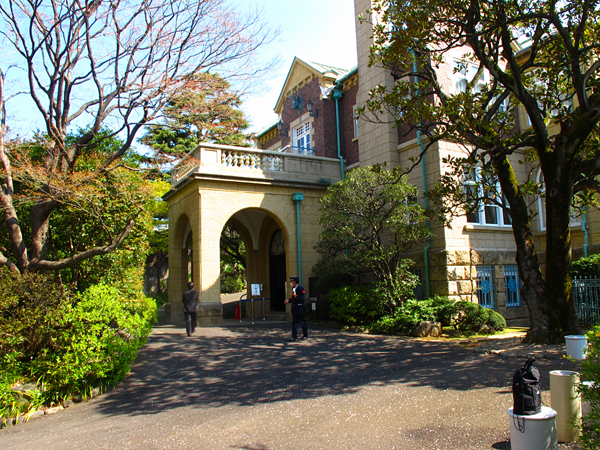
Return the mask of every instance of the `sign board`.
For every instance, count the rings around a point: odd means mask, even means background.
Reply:
[[[251,284],[251,295],[254,296],[260,296],[260,284]]]

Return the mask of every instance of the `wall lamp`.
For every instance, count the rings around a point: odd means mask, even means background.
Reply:
[[[288,136],[287,130],[285,128],[284,130],[284,125],[282,121],[280,119],[278,123],[277,122],[277,127],[280,135],[284,136]]]
[[[313,112],[313,104],[311,100],[309,100],[306,105],[308,113],[309,112],[310,117],[318,117],[318,109],[316,108],[315,107]]]

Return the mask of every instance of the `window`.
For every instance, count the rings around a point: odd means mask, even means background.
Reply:
[[[278,229],[273,235],[271,239],[270,250],[270,255],[278,255],[285,254],[285,239],[282,230]]]
[[[537,178],[536,180],[538,184],[541,184],[541,190],[540,195],[537,200],[538,208],[538,213],[540,226],[540,230],[542,231],[546,230],[546,198],[545,193],[546,189],[544,180],[544,176],[540,168],[537,174]],[[577,211],[572,209],[571,214],[570,227],[581,226],[581,217]]]
[[[454,62],[453,85],[455,94],[466,92],[468,83],[475,77],[478,71],[478,66],[464,61],[456,60]],[[476,93],[486,84],[488,79],[487,70],[484,71],[481,77],[473,88]]]
[[[518,267],[517,265],[506,265],[504,267],[505,277],[506,307],[519,307],[523,306],[522,298],[520,297],[520,293],[521,283],[519,278]]]
[[[477,293],[480,307],[483,307],[492,309],[496,307],[495,298],[494,271],[492,266],[484,265],[476,265],[477,277]]]
[[[294,146],[300,154],[310,152],[311,148],[310,135],[310,124],[311,123],[307,122],[302,124],[298,127],[294,129]]]
[[[424,279],[424,268],[415,268],[411,270],[412,274],[417,276],[419,280],[413,291],[415,296],[415,299],[420,300],[425,300]]]
[[[490,179],[486,180],[482,177],[480,168],[475,168],[465,173],[465,186],[469,197],[483,199],[478,201],[478,205],[476,210],[467,214],[467,222],[485,225],[507,226],[511,225],[511,219],[508,210],[508,205],[505,199],[501,194],[500,183],[495,183]],[[504,206],[503,208],[496,202],[500,201]],[[488,205],[484,199],[490,199]]]
[[[354,106],[353,111],[353,116],[354,134],[354,138],[358,138],[359,134],[358,121],[358,114],[356,110],[356,106]]]

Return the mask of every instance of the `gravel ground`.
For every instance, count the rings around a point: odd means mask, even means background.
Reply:
[[[187,338],[183,330],[168,326],[156,327],[125,381],[113,391],[55,414],[43,417],[0,431],[0,449],[11,449],[209,449],[451,449],[509,449],[509,422],[507,410],[512,404],[511,382],[513,372],[533,353],[537,358],[542,377],[544,404],[550,404],[548,372],[552,370],[579,370],[579,364],[562,358],[565,346],[524,346],[518,336],[498,339],[439,340],[352,334],[315,326],[310,329],[310,340],[288,343],[290,325],[278,323],[242,324],[237,326],[199,329],[193,337]],[[577,448],[576,444],[560,444],[561,450]]]

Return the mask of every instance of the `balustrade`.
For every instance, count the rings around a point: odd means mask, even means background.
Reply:
[[[323,180],[332,180],[338,178],[339,168],[339,162],[335,159],[314,157],[314,149],[287,148],[282,151],[272,151],[228,146],[213,144],[201,144],[195,150],[184,157],[172,170],[172,182],[174,186],[194,172],[207,174],[218,174],[222,176],[238,176],[256,178],[278,178],[287,177],[282,172],[288,172],[297,174],[307,180],[312,180],[319,183]],[[304,154],[298,151],[304,149]]]

